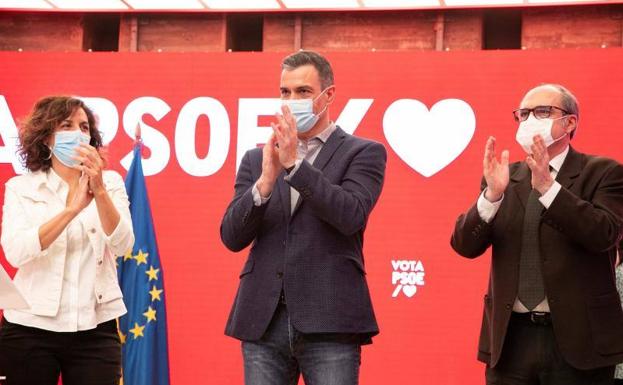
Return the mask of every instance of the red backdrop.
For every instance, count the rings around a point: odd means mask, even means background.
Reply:
[[[514,139],[516,127],[511,115],[526,90],[542,82],[557,82],[568,86],[580,99],[581,115],[578,133],[571,143],[581,151],[623,159],[620,113],[623,102],[623,49],[579,50],[417,53],[328,53],[336,76],[337,98],[329,113],[350,132],[385,143],[389,156],[384,191],[369,221],[365,246],[367,275],[381,331],[371,346],[364,348],[361,383],[482,384],[484,367],[474,359],[490,256],[471,261],[457,257],[448,244],[456,216],[477,199],[483,149],[487,136],[496,135],[500,147],[510,149],[512,161],[524,157]],[[131,152],[131,134],[140,119],[147,151],[144,163],[165,278],[172,383],[242,384],[242,367],[239,343],[222,334],[246,252],[230,253],[219,241],[219,222],[233,191],[236,163],[245,149],[261,141],[277,101],[281,54],[265,53],[164,54],[74,53],[0,53],[0,179],[3,183],[16,172],[11,162],[15,122],[24,117],[37,99],[45,95],[62,93],[97,99],[89,99],[100,115],[106,141],[110,141],[110,167],[126,175],[121,159]]]

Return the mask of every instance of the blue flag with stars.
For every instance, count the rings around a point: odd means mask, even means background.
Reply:
[[[122,343],[123,385],[170,385],[167,334],[163,272],[160,261],[142,166],[141,153],[142,144],[138,141],[134,148],[134,157],[126,178],[125,184],[129,199],[135,238],[134,248],[125,255],[118,258],[118,276],[128,313],[119,319],[119,333]]]

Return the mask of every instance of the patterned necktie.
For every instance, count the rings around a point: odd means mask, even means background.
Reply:
[[[538,201],[538,192],[533,189],[530,193],[526,206],[522,234],[522,241],[520,258],[519,285],[518,296],[520,301],[530,310],[534,309],[537,305],[543,301],[545,297],[545,292],[542,275],[539,238],[539,231],[540,219],[543,208],[542,204]]]

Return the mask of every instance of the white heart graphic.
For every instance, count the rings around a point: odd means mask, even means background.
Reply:
[[[408,297],[412,297],[417,291],[417,287],[414,285],[407,285],[403,286],[403,293]]]
[[[383,126],[385,137],[392,148],[401,159],[417,172],[426,177],[430,177],[444,168],[460,155],[467,146],[474,134],[476,122],[475,115],[469,104],[459,99],[445,99],[438,102],[429,110],[423,103],[414,99],[401,99],[392,103],[385,112],[383,119]]]

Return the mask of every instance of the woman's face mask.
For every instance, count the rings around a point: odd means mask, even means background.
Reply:
[[[90,136],[79,130],[73,130],[69,131],[59,131],[55,133],[55,143],[51,150],[53,155],[63,164],[68,167],[73,167],[78,165],[78,161],[72,158],[76,155],[76,150],[80,145],[80,143],[88,144],[90,141]]]

